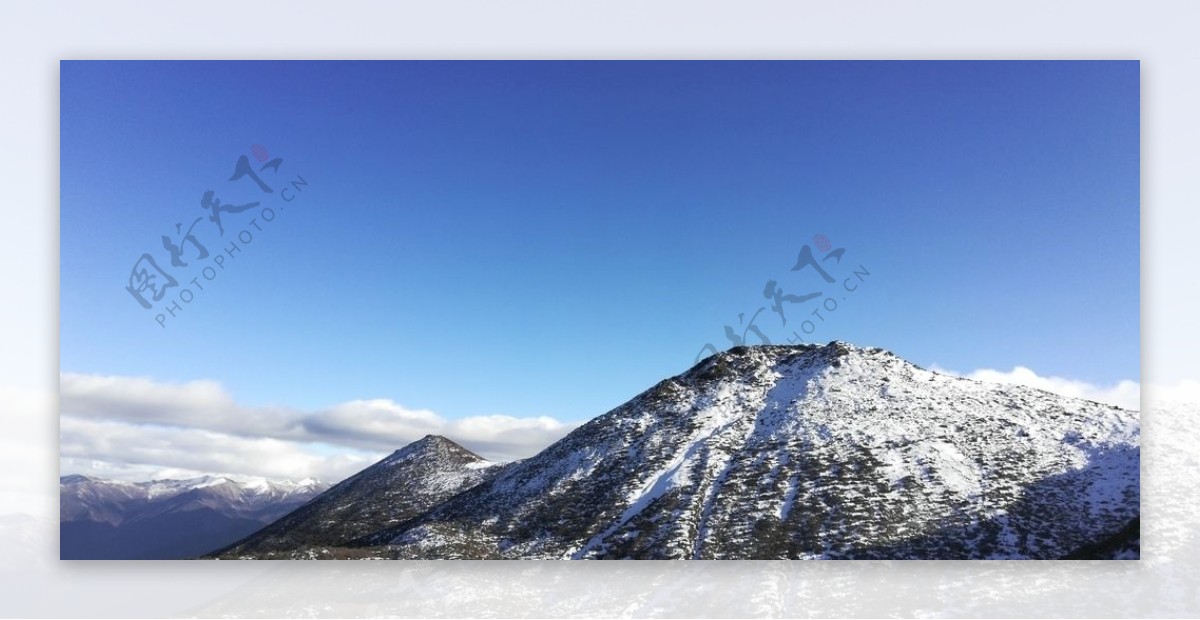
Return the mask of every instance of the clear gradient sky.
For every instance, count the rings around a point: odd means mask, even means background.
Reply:
[[[842,340],[887,348],[916,363],[962,370],[1027,366],[1041,373],[1101,384],[1139,377],[1139,66],[1137,62],[600,62],[64,62],[61,67],[61,365],[64,372],[148,377],[161,381],[217,380],[245,405],[317,408],[358,398],[387,398],[451,418],[492,414],[588,420],[688,366],[706,342],[725,349],[724,327],[765,305],[764,284],[773,278],[789,295],[823,291],[839,303],[807,340]],[[284,206],[272,223],[249,228],[256,211],[223,214],[224,238],[207,219],[196,226],[197,239],[215,256],[243,229],[255,237],[165,328],[124,289],[143,251],[170,266],[159,237],[206,214],[200,199],[208,189],[226,202]],[[851,295],[821,281],[814,271],[788,271],[818,232],[846,251],[841,261],[823,261],[839,281],[861,265],[871,273]],[[788,327],[768,307],[756,322],[773,341],[782,342],[823,300],[786,305]],[[245,178],[227,182],[242,154],[258,169],[255,143],[283,162],[259,174],[276,191],[268,197]],[[309,183],[285,207],[277,190],[298,175]]]

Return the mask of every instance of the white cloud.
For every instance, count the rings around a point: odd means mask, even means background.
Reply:
[[[146,378],[63,373],[61,377],[61,466],[63,473],[81,473],[125,479],[188,477],[206,473],[297,479],[314,476],[333,483],[357,471],[386,454],[428,434],[441,434],[493,460],[508,460],[529,457],[568,433],[574,426],[549,417],[479,416],[449,420],[430,410],[408,408],[388,399],[354,400],[316,411],[242,406],[216,381],[169,383]],[[1139,409],[1139,383],[1127,380],[1107,387],[1058,377],[1043,377],[1025,366],[1006,371],[983,369],[964,374],[933,367],[937,372],[990,382],[1025,385],[1068,396]],[[1159,396],[1198,397],[1200,382],[1177,386]]]
[[[1018,366],[1009,371],[1003,371],[991,369],[980,369],[966,374],[940,368],[934,365],[931,370],[945,374],[976,380],[995,383],[1027,386],[1070,397],[1081,398],[1113,405],[1132,410],[1140,410],[1140,383],[1129,380],[1123,380],[1113,385],[1104,386],[1053,376],[1043,377],[1027,367]]]
[[[170,426],[220,430],[227,433],[248,436],[265,436],[281,439],[302,439],[305,433],[301,425],[302,413],[278,408],[249,409],[237,405],[232,397],[217,382],[202,380],[183,383],[158,382],[148,378],[64,373],[60,376],[60,410],[62,415],[100,420],[117,420],[134,424],[156,424]]]
[[[62,473],[81,473],[130,479],[217,473],[226,475],[297,479],[311,476],[332,482],[346,477],[386,454],[428,434],[441,434],[490,459],[505,460],[528,457],[565,435],[575,426],[547,417],[480,416],[449,420],[429,410],[408,408],[388,399],[357,400],[314,411],[240,405],[215,381],[168,383],[145,378],[64,373],[60,379]]]
[[[353,400],[302,418],[302,426],[308,434],[333,440],[339,443],[358,445],[377,445],[381,443],[389,445],[402,445],[427,434],[442,434],[447,422],[432,411],[407,409],[389,399]]]
[[[123,478],[131,478],[135,472],[157,478],[172,477],[170,470],[280,479],[297,479],[315,477],[330,481],[340,480],[383,457],[385,453],[373,453],[344,449],[333,455],[321,454],[320,446],[270,438],[247,438],[207,430],[134,424],[63,417],[60,426],[60,455],[64,460],[64,471],[70,466],[72,473],[124,472]]]
[[[533,455],[529,452],[521,453],[520,448],[527,445],[535,445],[543,448],[563,437],[573,429],[575,425],[563,423],[549,417],[521,418],[499,415],[470,417],[452,421],[445,434],[452,437],[461,437],[464,445],[474,446],[482,452],[503,455],[506,459],[524,458]]]

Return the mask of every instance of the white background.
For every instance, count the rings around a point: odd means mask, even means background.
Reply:
[[[1197,278],[1195,180],[1198,174],[1200,46],[1195,45],[1199,3],[1032,2],[800,3],[744,2],[439,2],[423,3],[208,2],[187,5],[143,2],[25,2],[0,4],[0,128],[0,272],[5,286],[0,311],[0,560],[0,615],[103,616],[226,615],[559,616],[921,615],[990,616],[1200,616],[1200,526],[1196,446],[1200,445],[1200,377]],[[57,524],[58,228],[58,63],[59,59],[228,58],[679,58],[776,59],[972,58],[1141,59],[1142,65],[1143,561],[1102,563],[1014,562],[776,562],[604,563],[524,562],[389,563],[57,562]]]

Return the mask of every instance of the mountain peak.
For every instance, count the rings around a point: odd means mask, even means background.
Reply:
[[[443,436],[430,434],[401,448],[382,460],[332,487],[305,505],[258,532],[228,547],[213,552],[214,557],[250,557],[273,558],[302,557],[332,557],[329,550],[357,537],[399,524],[420,514],[439,503],[494,476],[501,468]]]
[[[415,441],[392,453],[383,463],[393,464],[414,459],[424,459],[433,458],[447,460],[454,463],[463,464],[482,462],[487,462],[485,459],[457,443],[441,435],[429,434]]]
[[[829,357],[844,357],[850,355],[896,357],[891,352],[879,347],[863,347],[847,341],[833,340],[825,344],[775,344],[741,345],[732,347],[707,359],[718,357],[727,359],[748,358],[776,358],[808,354]]]
[[[428,434],[418,440],[413,444],[431,445],[430,446],[450,444],[448,445],[458,446],[457,443],[441,435],[433,434]]]
[[[861,347],[845,341],[834,340],[826,344],[775,345],[771,344],[737,346],[705,358],[679,377],[668,379],[665,383],[681,380],[688,384],[705,383],[717,381],[767,380],[767,374],[788,374],[801,370],[808,374],[841,367],[847,363],[862,373],[877,374],[887,372],[907,372],[903,369],[916,370],[920,368],[879,347]]]

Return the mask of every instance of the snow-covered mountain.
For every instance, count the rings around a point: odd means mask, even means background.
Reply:
[[[145,482],[130,482],[71,475],[60,478],[60,557],[64,559],[165,559],[191,557],[249,534],[298,507],[327,489],[328,485],[312,479],[299,481],[237,480],[225,477],[209,476],[184,480],[157,480]]]
[[[347,551],[331,549],[344,546],[348,541],[394,526],[419,515],[441,502],[494,476],[502,466],[484,459],[444,437],[430,435],[397,451],[375,464],[334,486],[317,498],[243,540],[215,553],[218,557],[298,558],[346,557]]]
[[[379,557],[420,558],[1055,558],[1099,556],[1136,543],[1139,505],[1139,420],[1136,412],[1029,388],[984,383],[926,371],[885,351],[837,342],[824,345],[738,347],[706,359],[683,375],[663,381],[630,402],[587,423],[536,456],[501,469],[492,479],[446,500],[419,517],[356,540],[352,544]]]

